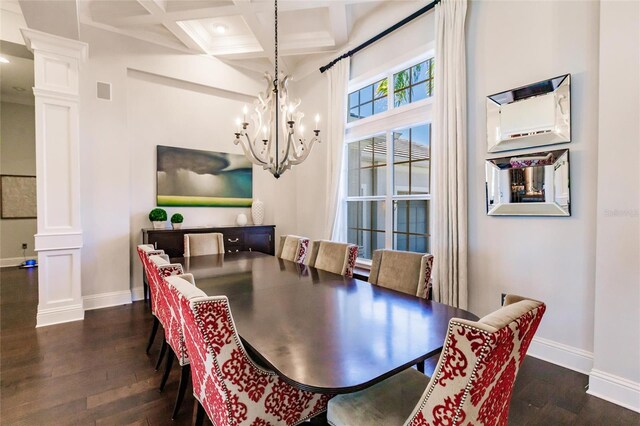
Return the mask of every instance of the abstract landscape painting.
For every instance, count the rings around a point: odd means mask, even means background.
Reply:
[[[157,206],[226,207],[249,207],[252,202],[252,164],[242,155],[171,147],[157,145]]]

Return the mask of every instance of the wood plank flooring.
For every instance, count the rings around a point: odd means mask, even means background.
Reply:
[[[83,321],[35,329],[37,299],[37,271],[3,267],[0,271],[0,424],[8,425],[190,425],[194,398],[188,390],[179,418],[172,422],[170,418],[178,383],[179,370],[175,368],[163,393],[157,392],[161,374],[152,368],[163,336],[158,335],[150,357],[143,354],[152,318],[147,307],[143,302],[87,312]],[[532,358],[526,358],[519,375],[513,397],[509,424],[517,425],[640,425],[640,414],[585,394],[587,376]],[[435,361],[425,367],[432,372]]]

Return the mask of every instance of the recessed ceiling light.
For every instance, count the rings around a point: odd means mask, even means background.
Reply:
[[[22,87],[16,86],[11,87],[16,91],[19,92],[24,92],[26,89]]]
[[[10,62],[7,58],[0,56],[0,63],[10,63]]]
[[[226,33],[228,29],[227,26],[219,24],[215,24],[217,25],[214,25],[214,31],[218,34],[224,34]]]

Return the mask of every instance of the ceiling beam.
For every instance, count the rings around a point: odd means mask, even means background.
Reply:
[[[335,42],[335,46],[338,47],[347,43],[349,34],[346,8],[346,4],[337,3],[329,5],[329,16],[331,29]]]
[[[151,16],[157,18],[164,27],[169,31],[182,43],[189,49],[199,53],[206,53],[173,19],[167,19],[167,15],[164,8],[165,4],[164,0],[137,0],[139,4],[147,10]]]
[[[241,15],[247,25],[264,51],[272,66],[275,64],[274,57],[274,38],[275,34],[273,26],[264,27],[256,15],[258,13],[254,7],[254,3],[244,0],[234,0],[234,4],[237,8],[237,13]],[[286,60],[279,56],[278,61],[280,71],[286,74],[290,73]],[[271,11],[273,12],[273,7],[271,7]]]

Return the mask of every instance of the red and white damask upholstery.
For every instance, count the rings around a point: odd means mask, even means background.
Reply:
[[[292,261],[298,263],[304,263],[309,247],[310,241],[308,238],[294,235],[284,235],[280,237],[280,243],[277,249],[276,256],[282,259]]]
[[[382,249],[374,251],[370,273],[368,281],[369,283],[431,300],[431,274],[434,260],[433,255],[412,252]]]
[[[282,380],[274,373],[258,366],[251,360],[240,341],[230,310],[227,298],[223,296],[188,299],[185,294],[188,290],[187,284],[171,281],[169,285],[176,303],[180,305],[180,312],[187,349],[190,355],[192,380],[195,397],[200,403],[211,420],[216,426],[229,425],[266,426],[271,425],[295,425],[324,411],[330,396],[307,392],[293,387]]]
[[[334,426],[363,424],[370,425],[404,424],[410,426],[445,425],[507,425],[511,396],[517,373],[546,308],[542,302],[509,295],[503,308],[475,322],[455,318],[450,321],[447,335],[437,367],[426,388],[418,377],[423,375],[412,368],[367,389],[356,393],[337,396],[328,403],[328,422]],[[418,401],[412,411],[406,405],[407,400]]]
[[[167,328],[171,321],[170,314],[165,296],[162,292],[162,286],[167,287],[164,283],[164,278],[173,275],[183,275],[182,264],[172,264],[164,257],[167,255],[154,255],[149,257],[149,268],[147,272],[149,283],[153,310],[153,314],[158,318],[165,331],[165,339],[167,336]]]
[[[155,255],[164,254],[164,250],[156,250],[153,245],[146,244],[142,244],[137,246],[137,251],[143,266],[143,280],[144,300],[147,301],[147,293],[148,279],[146,271],[149,266],[149,256]]]
[[[224,239],[222,233],[198,233],[194,234],[184,234],[184,257],[219,254],[224,253]]]
[[[323,240],[311,242],[311,248],[309,253],[307,263],[309,266],[349,277],[353,276],[353,271],[357,257],[358,249],[357,245],[346,243],[340,243]]]

